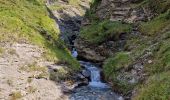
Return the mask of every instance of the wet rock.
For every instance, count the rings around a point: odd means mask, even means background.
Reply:
[[[86,70],[82,70],[82,74],[86,77],[90,77],[90,72]]]
[[[77,77],[81,79],[85,79],[85,76],[79,73],[78,75],[77,73]]]

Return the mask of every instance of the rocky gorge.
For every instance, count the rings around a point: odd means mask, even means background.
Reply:
[[[170,52],[169,48],[170,46],[169,42],[170,36],[169,31],[170,15],[169,0],[94,0],[28,0],[24,1],[16,0],[13,1],[9,0],[6,1],[0,0],[1,7],[0,28],[0,55],[0,76],[2,79],[0,82],[0,99],[5,100],[26,100],[76,100],[169,100],[170,79],[169,70],[170,63],[169,56]]]
[[[152,3],[152,1],[142,0],[96,0],[90,7],[86,12],[85,17],[82,17],[80,30],[76,36],[78,38],[74,39],[74,45],[79,55],[79,59],[84,59],[82,60],[98,63],[102,65],[103,71],[103,76],[104,80],[108,82],[112,86],[114,90],[123,95],[125,99],[134,99],[138,92],[138,86],[145,83],[152,75],[153,68],[146,68],[150,66],[155,66],[154,64],[158,63],[153,55],[158,52],[154,51],[160,47],[157,46],[161,44],[162,39],[159,40],[158,37],[163,37],[158,33],[163,33],[167,34],[169,31],[169,26],[154,26],[154,24],[159,24],[157,20],[161,20],[160,16],[164,16],[168,12],[168,8],[169,1],[160,2],[159,0],[156,1],[156,3]],[[154,33],[159,35],[150,35],[151,31],[148,32],[144,29],[148,27],[151,27],[147,30],[153,30],[153,34]],[[158,12],[157,13],[158,9],[162,9],[162,12]],[[153,29],[157,27],[159,30]],[[161,8],[163,5],[163,3],[165,7]],[[161,21],[160,24],[165,22]],[[165,64],[164,66],[170,66]],[[167,18],[167,23],[169,20]],[[159,98],[159,95],[156,96]],[[158,68],[154,70],[160,69]],[[167,5],[164,4],[168,3]],[[149,35],[145,34],[148,33]]]

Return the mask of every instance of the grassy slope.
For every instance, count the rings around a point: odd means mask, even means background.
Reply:
[[[14,42],[18,42],[27,41],[30,43],[38,45],[41,47],[45,48],[46,52],[45,51],[44,57],[48,59],[53,61],[65,63],[69,65],[72,69],[77,70],[79,69],[79,65],[76,60],[72,58],[68,51],[65,47],[63,42],[58,38],[58,36],[60,32],[55,26],[54,21],[52,20],[48,17],[48,13],[45,6],[45,0],[0,0],[0,41],[4,41],[13,43]]]
[[[150,36],[152,40],[154,40],[156,40],[152,43],[158,43],[154,46],[150,47],[151,52],[152,50],[153,55],[151,58],[153,61],[153,63],[145,65],[145,69],[146,71],[150,76],[146,83],[139,86],[138,85],[139,92],[134,99],[135,100],[168,100],[170,97],[170,90],[169,92],[170,84],[169,76],[170,64],[170,31],[169,33],[170,25],[170,1],[168,0],[164,0],[164,2],[160,0],[155,0],[157,1],[151,0],[147,2],[149,6],[150,6],[152,11],[156,12],[158,15],[157,17],[150,21],[145,23],[142,23],[139,28],[144,35]],[[148,42],[151,41],[151,40],[146,41]]]

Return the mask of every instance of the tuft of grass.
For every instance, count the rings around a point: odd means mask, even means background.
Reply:
[[[103,42],[109,39],[118,39],[121,33],[127,33],[131,32],[132,28],[130,24],[124,24],[120,22],[113,22],[106,20],[105,21],[92,23],[91,25],[87,26],[82,28],[80,32],[80,37],[83,38],[91,43],[98,44]]]
[[[69,75],[68,76],[69,73],[67,69],[62,67],[63,68],[60,68],[55,71],[50,73],[50,79],[55,81],[66,80],[68,79]]]
[[[8,52],[10,55],[17,55],[17,53],[15,49],[9,49]]]
[[[0,49],[0,55],[4,53],[4,50],[1,46]]]
[[[17,100],[23,97],[20,91],[16,91],[18,92],[13,92],[10,94],[11,98],[11,100]]]
[[[132,99],[135,100],[169,100],[170,96],[170,72],[163,72],[165,73],[160,73],[150,77],[149,78],[146,83],[138,87],[139,90],[137,95]]]

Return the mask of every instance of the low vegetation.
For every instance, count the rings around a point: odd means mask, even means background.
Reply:
[[[11,100],[17,100],[22,98],[23,97],[20,91],[15,91],[17,92],[13,92],[9,95],[11,96]]]
[[[159,15],[159,16],[148,22],[142,23],[139,27],[140,31],[144,34],[147,35],[151,36],[149,35],[154,35],[154,36],[161,32],[162,31],[166,30],[164,29],[169,29],[170,27],[169,23],[170,25],[170,10],[166,11],[168,12]]]
[[[86,26],[82,28],[80,33],[80,37],[83,38],[89,42],[95,44],[99,44],[103,42],[111,39],[114,40],[118,39],[121,33],[129,33],[132,29],[131,25],[127,24],[124,24],[120,22],[113,22],[106,20],[105,21],[99,22],[95,22],[88,26]]]
[[[130,63],[131,65],[132,59],[130,58],[130,54],[127,52],[120,52],[118,53],[113,57],[107,59],[104,63],[104,70],[105,78],[109,81],[113,83],[116,88],[119,88],[120,91],[124,93],[128,92],[131,88],[132,90],[132,86],[127,83],[128,82],[121,81],[117,79],[119,71],[120,70],[123,68],[125,68],[129,66]]]
[[[170,89],[170,72],[163,72],[165,73],[160,73],[150,77],[149,78],[146,82],[146,83],[140,86],[139,89],[139,94],[134,98],[132,99],[135,100],[169,100],[170,96],[169,93],[170,95],[169,87]]]
[[[4,49],[0,47],[0,56],[4,53]]]
[[[68,69],[64,67],[61,68],[55,70],[57,71],[55,71],[51,72],[50,75],[50,79],[55,81],[68,80],[69,78],[68,79],[69,76]]]

